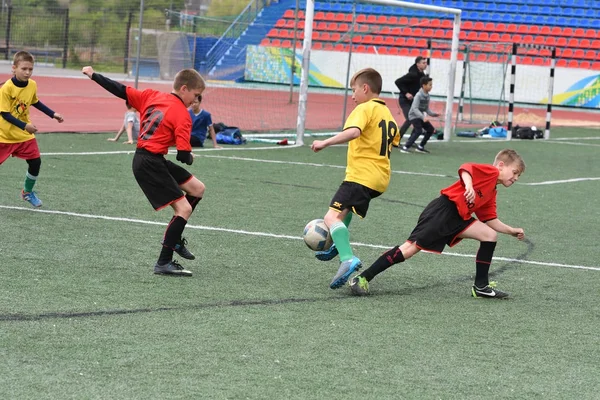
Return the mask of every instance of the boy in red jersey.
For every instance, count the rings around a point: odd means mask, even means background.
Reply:
[[[368,295],[368,283],[377,275],[393,265],[405,261],[422,250],[441,253],[447,243],[451,248],[465,238],[480,240],[480,246],[476,256],[476,276],[472,291],[473,297],[496,298],[506,298],[509,294],[494,288],[496,284],[488,282],[488,274],[497,240],[497,233],[509,234],[520,240],[524,240],[524,231],[520,228],[514,228],[501,222],[497,217],[496,200],[496,185],[500,184],[509,188],[525,170],[525,162],[515,150],[505,149],[496,155],[493,165],[468,163],[461,165],[458,171],[460,179],[449,187],[441,190],[441,196],[429,203],[420,216],[417,224],[406,242],[387,251],[366,270],[352,279],[349,286],[354,295]],[[478,219],[472,217],[473,212]]]
[[[13,56],[12,78],[4,83],[0,91],[0,165],[10,156],[16,157],[26,160],[28,167],[23,189],[20,197],[35,207],[41,207],[42,203],[33,189],[39,175],[41,164],[41,158],[35,134],[37,130],[36,126],[31,122],[29,112],[31,105],[60,123],[64,120],[61,114],[54,112],[40,101],[37,96],[37,83],[31,78],[34,67],[34,58],[29,52],[19,51]]]
[[[197,203],[203,197],[205,185],[185,169],[163,157],[171,146],[177,146],[177,160],[188,165],[192,165],[193,159],[190,143],[191,119],[187,109],[191,104],[205,89],[205,82],[201,75],[193,69],[185,69],[177,73],[174,80],[172,92],[168,94],[149,89],[143,91],[127,86],[96,73],[90,65],[82,69],[83,73],[114,95],[125,100],[140,112],[141,121],[136,152],[133,158],[132,167],[136,181],[155,210],[159,210],[168,206],[173,207],[174,215],[166,229],[159,258],[154,267],[154,274],[160,274],[182,276],[191,276],[192,272],[183,268],[173,257],[174,251],[184,258],[191,259],[196,258],[185,246],[187,242],[182,237],[183,230]]]

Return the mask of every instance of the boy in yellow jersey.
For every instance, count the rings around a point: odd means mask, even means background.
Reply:
[[[352,97],[357,105],[347,119],[343,131],[323,141],[317,140],[313,142],[311,147],[314,153],[335,144],[348,143],[347,164],[345,178],[332,200],[324,220],[330,231],[334,243],[329,250],[315,253],[318,260],[329,261],[339,254],[340,258],[340,266],[329,287],[335,289],[344,285],[352,274],[362,267],[361,261],[353,254],[350,243],[348,227],[354,213],[362,218],[366,217],[370,200],[381,195],[387,189],[391,175],[390,158],[392,142],[399,131],[395,119],[383,100],[379,99],[382,86],[382,79],[380,74],[372,68],[366,68],[357,72],[351,79]]]
[[[14,55],[12,68],[13,76],[10,80],[6,81],[0,90],[0,165],[10,156],[22,158],[28,163],[28,170],[21,196],[23,200],[27,201],[36,208],[42,205],[33,188],[38,176],[41,164],[40,153],[34,134],[38,129],[30,122],[29,111],[31,105],[62,124],[64,117],[45,106],[37,97],[37,83],[31,79],[34,63],[33,55],[25,51],[19,51]]]

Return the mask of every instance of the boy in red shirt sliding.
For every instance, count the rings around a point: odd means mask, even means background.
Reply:
[[[452,247],[465,238],[480,240],[480,246],[476,256],[476,276],[472,291],[473,297],[494,298],[507,298],[509,294],[495,288],[495,283],[489,283],[488,274],[497,240],[497,233],[509,234],[520,240],[524,240],[524,231],[520,228],[514,228],[498,220],[496,205],[497,183],[509,188],[525,170],[525,162],[515,150],[505,149],[496,155],[493,165],[468,163],[461,165],[458,171],[460,180],[441,191],[441,196],[429,203],[420,216],[417,224],[406,242],[387,251],[366,270],[349,281],[351,290],[354,295],[367,295],[369,290],[368,284],[374,277],[392,265],[405,261],[422,250],[441,253],[446,244]],[[473,212],[478,218],[472,217]]]

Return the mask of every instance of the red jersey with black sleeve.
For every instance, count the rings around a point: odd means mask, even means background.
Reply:
[[[126,93],[128,102],[141,113],[140,130],[137,143],[137,148],[141,148],[155,154],[168,154],[168,148],[173,146],[182,151],[191,151],[190,137],[192,124],[190,115],[181,98],[174,94],[169,94],[150,89],[140,91],[131,87],[126,87]]]
[[[473,212],[480,221],[484,222],[492,220],[497,218],[496,199],[497,192],[496,188],[499,172],[497,168],[492,165],[484,164],[464,163],[458,170],[459,178],[464,170],[471,175],[472,179],[473,188],[475,192],[475,201],[469,204],[464,196],[465,188],[464,182],[460,179],[450,186],[441,190],[441,194],[447,196],[451,201],[455,203],[460,216],[465,220],[469,220]]]

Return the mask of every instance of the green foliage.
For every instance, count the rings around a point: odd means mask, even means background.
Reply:
[[[210,4],[209,9],[207,15],[212,17],[217,16],[236,16],[240,14],[248,4],[248,1],[232,0],[212,0]]]

